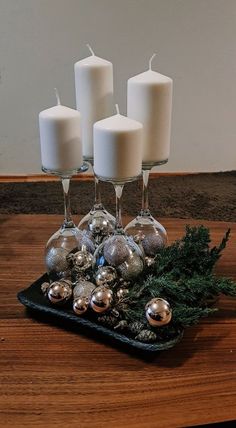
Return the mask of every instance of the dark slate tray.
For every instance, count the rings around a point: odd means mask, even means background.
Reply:
[[[97,323],[96,320],[90,319],[86,317],[79,317],[75,315],[71,309],[71,305],[69,304],[63,307],[58,307],[52,306],[48,300],[46,299],[41,290],[41,284],[49,279],[48,278],[47,274],[44,274],[29,287],[18,293],[17,297],[22,304],[35,313],[42,314],[43,316],[42,320],[56,323],[61,327],[65,327],[73,330],[79,332],[92,335],[93,338],[102,338],[103,340],[112,344],[121,345],[124,347],[132,348],[143,352],[151,354],[174,347],[183,337],[183,331],[180,331],[176,337],[165,342],[161,342],[150,344],[143,343],[138,341],[123,334],[117,332]]]

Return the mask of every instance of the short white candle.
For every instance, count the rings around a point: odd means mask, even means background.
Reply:
[[[99,121],[94,124],[94,171],[97,176],[114,182],[124,182],[131,178],[137,177],[141,173],[142,159],[143,129],[142,124],[136,121],[119,114],[118,106],[117,108],[117,114],[103,120]]]
[[[167,161],[169,156],[170,148],[171,119],[172,103],[172,79],[156,72],[152,70],[151,65],[155,53],[149,61],[149,70],[133,77],[128,80],[127,97],[127,116],[143,123],[144,133],[143,158],[143,163],[155,163]]]
[[[111,115],[113,111],[113,67],[111,62],[96,56],[89,45],[88,45],[92,55],[79,61],[74,65],[75,77],[76,99],[77,108],[81,114],[83,156],[88,159],[93,159],[93,124],[97,121],[107,117]]]
[[[61,105],[58,94],[57,97],[58,105],[40,112],[39,117],[39,124],[40,136],[41,150],[42,166],[46,169],[57,172],[75,171],[81,167],[83,162],[82,155],[81,133],[80,126],[80,113],[76,110]]]

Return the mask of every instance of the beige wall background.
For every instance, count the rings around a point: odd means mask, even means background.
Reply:
[[[85,43],[90,43],[98,56],[113,61],[116,98],[122,112],[126,114],[126,82],[129,77],[145,70],[152,52],[158,52],[152,68],[174,79],[174,95],[171,157],[168,164],[162,167],[160,171],[215,171],[236,169],[236,0],[0,0],[0,174],[20,174],[40,172],[40,154],[38,130],[38,112],[55,104],[53,87],[58,86],[63,104],[74,107],[75,103],[73,63],[89,54]]]

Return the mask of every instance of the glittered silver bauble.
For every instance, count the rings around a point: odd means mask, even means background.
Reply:
[[[71,264],[74,271],[78,273],[80,272],[84,272],[92,267],[93,259],[93,258],[92,254],[87,251],[84,246],[81,247],[83,248],[79,251],[73,254],[69,254],[68,259],[69,263]]]
[[[96,274],[95,278],[97,286],[104,285],[113,286],[117,279],[117,273],[114,267],[108,266],[100,266],[97,271]]]
[[[160,234],[156,233],[153,230],[153,233],[151,233],[147,234],[141,242],[144,252],[146,256],[153,257],[165,246],[165,241],[164,243],[163,238]]]
[[[81,315],[87,311],[90,302],[92,291],[97,287],[92,283],[91,282],[84,280],[79,280],[73,290],[73,297],[74,301],[73,302],[73,308],[74,312],[78,315]]]
[[[168,302],[165,300],[161,298],[154,298],[149,301],[145,307],[146,313],[146,317],[150,325],[156,327],[164,326],[170,322],[172,317],[172,311],[170,306]]]
[[[53,247],[46,252],[45,261],[48,272],[54,272],[58,274],[65,272],[69,269],[68,259],[67,261],[68,250],[58,247],[59,248]]]
[[[129,290],[125,288],[122,288],[118,289],[116,294],[119,300],[120,299],[121,299],[125,297],[129,294]]]
[[[118,271],[124,280],[131,280],[139,275],[143,271],[144,265],[143,261],[141,257],[135,253],[134,253],[130,255],[128,259],[117,268]]]
[[[80,241],[78,245],[78,249],[80,250],[83,248],[85,249],[92,254],[94,253],[95,249],[95,244],[93,236],[91,232],[86,230],[82,230],[84,231],[81,231],[81,236]]]
[[[63,279],[53,282],[48,289],[47,295],[51,303],[61,305],[68,301],[72,295],[72,285],[71,281]]]
[[[116,235],[107,239],[104,245],[104,256],[108,264],[116,267],[117,266],[121,265],[129,256],[131,252],[131,251],[124,236],[120,235]]]
[[[92,294],[90,304],[92,309],[96,312],[100,313],[105,311],[109,309],[111,305],[113,298],[113,294],[112,290],[109,289],[104,286],[100,286],[96,288],[95,289]]]
[[[73,290],[73,299],[84,296],[85,297],[90,297],[93,291],[96,287],[92,282],[86,280],[80,279],[76,284]]]

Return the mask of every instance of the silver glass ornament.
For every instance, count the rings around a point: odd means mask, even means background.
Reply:
[[[90,304],[91,308],[96,312],[101,313],[107,310],[111,307],[111,305],[113,298],[113,291],[104,286],[100,286],[94,289],[91,297]]]
[[[111,266],[99,266],[95,276],[95,278],[97,286],[105,285],[112,286],[114,285],[117,280],[117,273],[115,268]]]
[[[167,324],[171,321],[172,315],[172,310],[169,303],[165,300],[161,298],[153,298],[147,303],[145,307],[146,313],[146,317],[150,325],[154,327],[159,327],[163,326]]]
[[[84,272],[92,267],[93,262],[93,258],[92,254],[88,251],[87,250],[85,246],[82,246],[82,248],[79,252],[69,254],[67,258],[74,272],[79,273]]]
[[[52,283],[51,284],[48,289],[47,294],[49,299],[51,303],[61,305],[65,303],[69,300],[72,295],[72,285],[71,281],[65,279],[61,279]]]

